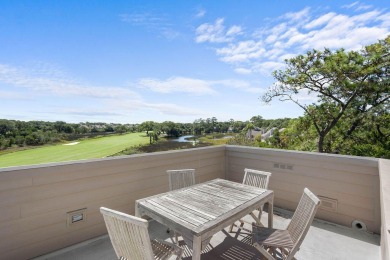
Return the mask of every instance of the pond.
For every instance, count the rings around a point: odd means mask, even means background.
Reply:
[[[166,140],[170,142],[175,142],[188,143],[192,143],[193,146],[194,144],[194,146],[199,143],[199,139],[198,141],[195,137],[195,140],[193,135],[183,135],[185,136],[181,136],[177,138],[167,138]]]
[[[167,138],[168,141],[179,142],[192,142],[195,140],[187,140],[188,138],[192,138],[195,136],[191,135],[184,135],[186,136],[181,136],[177,138]]]

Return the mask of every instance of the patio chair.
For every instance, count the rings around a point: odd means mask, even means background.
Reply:
[[[270,228],[266,228],[258,226],[253,223],[252,226],[252,241],[254,246],[268,259],[276,259],[276,249],[279,247],[282,258],[288,260],[293,259],[294,255],[299,249],[310,227],[320,203],[320,201],[309,189],[305,188],[297,208],[286,230],[281,230]]]
[[[150,240],[148,229],[148,222],[149,221],[120,212],[102,207],[99,209],[104,218],[110,239],[117,255],[118,259],[126,260],[138,259],[136,260],[150,259],[148,260],[157,259],[167,259],[175,253],[177,256],[177,260],[182,258],[183,251],[180,247],[165,241],[156,239]]]
[[[167,172],[169,180],[169,185],[170,191],[174,190],[191,186],[195,184],[195,169],[182,169],[178,170],[167,170]],[[178,243],[178,236],[176,232],[175,233],[176,243]],[[170,231],[168,227],[167,232],[168,234]]]
[[[167,170],[167,171],[169,178],[169,185],[170,191],[186,187],[191,186],[195,184],[195,169],[183,169],[179,170]]]
[[[245,173],[243,180],[243,184],[260,188],[264,189],[268,189],[268,185],[270,176],[273,175],[269,172],[266,172],[257,170],[249,169],[246,168],[244,171]],[[251,212],[250,214],[255,221],[259,224],[262,224],[259,222],[261,217],[263,206],[261,206],[258,210],[258,212],[259,210],[257,218],[254,213],[255,212]],[[234,224],[234,222],[230,227],[229,232],[232,232]],[[242,220],[238,220],[242,223],[244,223],[244,221]]]

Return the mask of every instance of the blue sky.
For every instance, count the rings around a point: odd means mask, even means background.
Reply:
[[[272,71],[283,68],[285,59],[312,49],[325,48],[355,50],[384,38],[390,33],[390,12],[387,1],[272,1],[54,1],[0,1],[0,118],[23,120],[43,120],[47,121],[137,123],[150,120],[161,122],[168,120],[178,122],[191,122],[199,118],[215,117],[220,121],[232,119],[245,121],[257,115],[267,118],[297,117],[303,115],[302,110],[293,104],[276,100],[269,105],[262,104],[259,98],[273,83]],[[299,99],[313,102],[313,97],[302,95]]]

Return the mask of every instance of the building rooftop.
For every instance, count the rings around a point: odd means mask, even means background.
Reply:
[[[390,259],[390,160],[370,158],[236,146],[225,145],[209,147],[88,160],[17,167],[0,168],[0,235],[2,239],[0,245],[0,259],[31,259],[35,257],[42,259],[116,259],[115,255],[107,235],[107,230],[99,208],[106,207],[129,214],[135,215],[135,200],[169,191],[167,170],[192,168],[196,170],[196,182],[200,183],[219,178],[242,183],[245,168],[261,170],[272,173],[269,184],[269,189],[274,191],[274,204],[275,208],[274,227],[285,228],[300,199],[303,189],[307,187],[322,200],[314,221],[296,257],[302,259]],[[234,233],[220,232],[214,236],[202,259],[257,259],[260,254],[251,246],[247,231],[241,230],[238,234]],[[149,231],[156,236],[170,240],[165,227],[152,220]],[[83,212],[86,217],[83,221],[71,222],[73,212]],[[190,257],[190,251],[186,249],[186,257]]]
[[[295,256],[297,259],[308,260],[314,259],[319,260],[324,259],[345,259],[364,260],[369,259],[373,260],[377,259],[381,259],[380,250],[380,236],[375,234],[342,226],[321,220],[315,219],[300,249]],[[247,216],[243,219],[248,222],[238,228],[235,227],[230,234],[228,227],[214,235],[208,246],[203,252],[202,259],[207,260],[216,260],[221,259],[225,260],[261,259],[261,254],[251,245],[250,224],[251,218]],[[71,260],[75,259],[92,260],[100,260],[117,259],[108,234],[40,257],[33,260]],[[163,239],[170,242],[173,242],[172,232],[167,233],[167,228],[155,221],[151,221],[149,227],[149,232],[152,237]],[[282,229],[287,227],[292,215],[292,212],[278,208],[274,208],[274,227]],[[183,259],[190,260],[192,255],[191,251],[185,244],[183,240],[179,238],[179,244],[184,250],[184,254]],[[262,223],[267,223],[267,214],[262,214]],[[176,259],[173,255],[170,259]]]

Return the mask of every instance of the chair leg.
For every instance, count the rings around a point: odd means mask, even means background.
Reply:
[[[265,226],[261,223],[261,220],[262,210],[260,207],[258,210],[259,212],[257,216],[256,216],[254,212],[251,212],[250,214],[255,221],[256,221],[256,225],[263,227]]]
[[[242,226],[246,223],[242,220],[241,219],[237,220],[241,223],[241,227]],[[234,225],[235,227],[235,223],[233,223],[230,227],[229,233],[230,231],[231,233]]]
[[[182,250],[179,251],[181,252],[176,252],[177,255],[176,260],[182,260],[182,258],[184,251]]]
[[[174,232],[174,238],[175,236],[174,243],[177,245],[179,245],[178,236],[176,232]],[[166,232],[169,233],[170,233],[170,229],[168,228]]]
[[[259,211],[258,215],[258,219],[261,220],[262,210],[260,207],[258,210]]]
[[[178,246],[179,244],[178,236],[176,232],[174,232],[176,242],[175,242]]]
[[[273,260],[277,259],[273,257],[265,248],[260,245],[256,243],[255,242],[254,246],[259,252],[260,250],[260,253],[264,255],[268,260]]]
[[[232,224],[231,225],[229,229],[229,233],[231,233],[233,229],[234,223]]]

